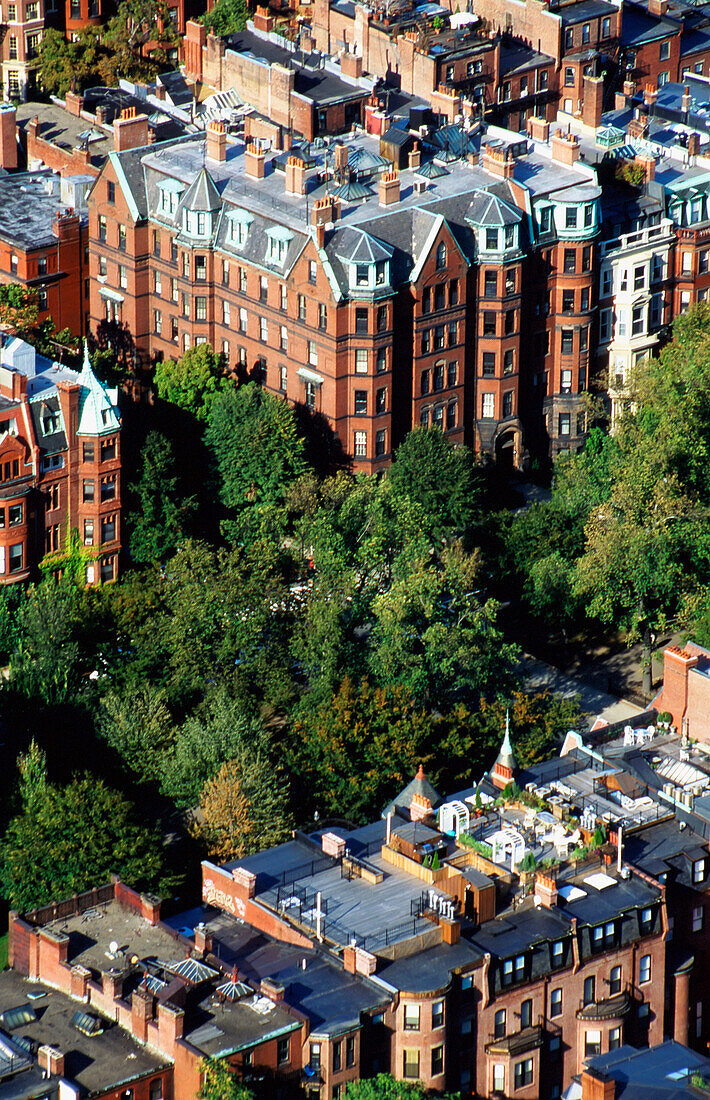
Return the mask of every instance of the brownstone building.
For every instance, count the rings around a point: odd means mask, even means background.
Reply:
[[[581,445],[584,437],[580,395],[587,387],[594,296],[592,290],[599,190],[594,171],[579,162],[576,140],[554,134],[532,154],[526,140],[502,131],[461,130],[454,126],[437,132],[438,147],[422,149],[415,131],[407,168],[399,172],[374,139],[360,134],[305,156],[300,146],[282,155],[255,143],[230,142],[217,124],[203,136],[111,154],[90,196],[92,327],[119,323],[132,333],[138,359],[147,367],[158,358],[177,357],[193,343],[207,342],[259,378],[267,388],[324,415],[361,468],[373,470],[389,460],[393,447],[417,424],[433,424],[481,451],[520,467],[530,446],[545,453]]]
[[[87,555],[86,582],[92,584],[115,579],[121,542],[120,423],[115,391],[110,391],[97,380],[86,357],[81,374],[45,360],[20,339],[3,336],[0,346],[0,393],[2,416],[0,423],[0,584],[30,579],[40,563],[61,570],[62,554],[75,531]]]

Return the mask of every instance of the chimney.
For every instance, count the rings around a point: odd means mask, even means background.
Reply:
[[[160,1048],[166,1053],[171,1054],[176,1040],[183,1037],[184,1027],[184,1010],[167,1003],[158,1003],[157,1016]]]
[[[337,173],[342,173],[346,171],[348,167],[348,147],[339,143],[334,146],[334,168]]]
[[[80,117],[83,107],[83,97],[79,94],[72,90],[68,90],[65,96],[65,108],[69,114],[75,117]]]
[[[485,145],[483,149],[483,154],[481,164],[482,168],[498,178],[503,179],[512,179],[514,172],[514,160],[512,155],[508,149],[502,149],[489,145]]]
[[[122,997],[125,973],[121,970],[111,970],[102,973],[102,991],[106,999],[109,1003]]]
[[[268,998],[275,1003],[283,1002],[285,995],[285,988],[281,983],[269,978],[263,978],[260,983],[260,993]]]
[[[251,178],[259,180],[265,178],[265,154],[258,145],[254,143],[250,143],[246,148],[245,152],[244,169],[246,175]]]
[[[648,13],[653,16],[660,18],[666,15],[667,12],[668,0],[648,0]]]
[[[266,33],[273,31],[274,19],[269,12],[268,8],[261,6],[257,6],[253,19],[254,29]]]
[[[144,114],[137,115],[135,107],[129,107],[122,111],[120,118],[115,119],[113,124],[114,140],[114,147],[117,152],[141,147],[149,144],[148,123],[148,116]]]
[[[305,183],[305,165],[298,157],[290,156],[287,160],[285,170],[285,189],[287,193],[297,195],[304,195],[306,190]]]
[[[552,137],[551,143],[552,151],[552,159],[557,162],[566,166],[571,166],[578,160],[579,156],[580,148],[578,139],[572,134],[564,134],[558,130]]]
[[[344,839],[333,833],[329,832],[322,835],[321,840],[321,845],[323,853],[337,859],[342,858],[345,852],[346,845]]]
[[[97,106],[95,113],[95,118],[97,125],[103,126],[107,124],[108,114],[108,109],[104,104]]]
[[[203,957],[212,952],[213,944],[213,933],[203,925],[197,925],[194,930],[194,940],[195,950],[200,953]]]
[[[629,80],[625,80],[623,84],[623,95],[631,99],[634,95],[636,90],[636,86],[634,81]]]
[[[681,101],[681,108],[684,113],[686,113],[690,111],[692,101],[692,97],[690,93],[690,89],[688,87],[684,87],[682,96]]]
[[[232,868],[232,877],[234,882],[241,887],[248,898],[254,898],[256,891],[256,874],[246,869],[239,867]]]
[[[206,158],[214,162],[223,163],[226,159],[226,130],[223,121],[213,121],[208,124],[206,131]]]
[[[683,719],[686,715],[688,700],[688,677],[691,669],[695,668],[698,662],[698,657],[674,645],[665,649],[664,657],[663,685],[659,709],[670,712],[673,718],[673,723],[677,729],[681,728]]]
[[[421,794],[413,794],[410,806],[410,818],[413,822],[426,820],[432,816],[433,808],[430,800]]]
[[[657,101],[658,93],[656,86],[651,83],[645,83],[644,88],[643,97],[645,106],[649,108],[654,107]]]
[[[689,156],[697,156],[700,152],[700,145],[699,134],[694,131],[688,135],[688,142],[687,149]]]
[[[415,142],[408,156],[408,165],[409,169],[416,170],[421,166],[421,150],[417,142]]]
[[[145,989],[137,988],[131,996],[131,1022],[130,1029],[133,1036],[141,1043],[145,1043],[147,1039],[148,1024],[153,1018],[153,995]]]
[[[13,105],[3,104],[0,107],[0,169],[13,170],[18,168],[16,125],[16,109]]]
[[[388,206],[398,203],[400,199],[400,182],[399,173],[395,170],[381,174],[378,184],[379,205],[383,206]]]
[[[644,169],[644,176],[645,182],[652,181],[655,177],[655,159],[651,156],[635,156],[634,164]]]
[[[529,135],[532,141],[547,143],[549,139],[549,124],[544,118],[533,116],[527,120],[527,129]]]
[[[338,199],[332,195],[328,195],[316,200],[313,204],[311,216],[312,224],[316,229],[320,226],[324,227],[336,221],[339,217],[340,203]]]
[[[38,1047],[37,1056],[38,1065],[52,1076],[63,1076],[65,1071],[65,1056],[58,1050],[48,1045]]]
[[[603,77],[585,75],[583,81],[583,93],[582,120],[585,125],[596,130],[601,125],[602,119],[603,96],[604,86]]]
[[[353,52],[344,51],[341,55],[340,59],[341,71],[342,75],[354,79],[358,79],[362,76],[363,66],[363,61],[362,56]]]
[[[535,878],[535,884],[534,891],[535,901],[544,907],[549,908],[553,908],[556,906],[558,893],[556,881],[552,876],[548,876],[538,872]]]
[[[591,1069],[585,1069],[581,1075],[582,1095],[582,1100],[615,1100],[616,1090],[616,1083],[613,1078],[607,1078],[599,1071]]]

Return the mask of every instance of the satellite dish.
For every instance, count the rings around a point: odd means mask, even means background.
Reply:
[[[112,954],[116,954],[119,949],[119,944],[114,940],[109,943],[109,950]]]

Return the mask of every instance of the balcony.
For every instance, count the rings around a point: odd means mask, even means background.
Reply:
[[[485,1048],[487,1053],[504,1054],[511,1056],[517,1056],[542,1046],[545,1040],[545,1033],[542,1023],[537,1024],[496,1039],[492,1033]]]
[[[576,1014],[577,1019],[588,1021],[602,1021],[620,1019],[629,1012],[632,1002],[632,995],[628,988],[620,993],[611,997],[586,1004],[581,1002]]]

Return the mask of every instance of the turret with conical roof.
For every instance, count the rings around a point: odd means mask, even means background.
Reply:
[[[78,381],[81,391],[79,402],[79,425],[77,431],[79,435],[99,436],[114,433],[120,430],[120,419],[117,404],[117,390],[106,387],[96,376],[91,365],[88,352],[88,346],[85,340],[83,366]]]
[[[502,789],[513,781],[517,767],[515,758],[510,738],[509,719],[509,711],[506,711],[506,725],[504,738],[498,755],[490,773],[491,781],[495,787]]]

